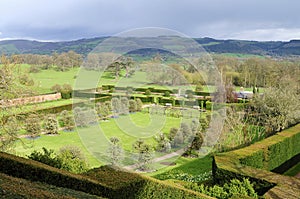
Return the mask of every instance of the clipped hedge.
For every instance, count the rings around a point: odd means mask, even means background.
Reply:
[[[281,175],[271,172],[273,170],[279,167],[293,157],[300,154],[300,124],[278,133],[275,135],[247,147],[237,150],[225,153],[215,155],[213,163],[213,176],[216,183],[224,183],[233,178],[240,179],[247,176],[253,182],[255,182],[255,188],[258,193],[262,195],[266,192],[266,196],[270,197],[273,194],[282,194],[283,189],[286,193],[286,198],[294,198],[291,196],[300,195],[300,180],[295,178]]]
[[[38,162],[1,152],[0,155],[0,172],[16,177],[34,181],[42,182],[60,187],[69,188],[74,190],[81,191],[91,194],[109,198],[178,198],[211,198],[207,196],[193,191],[172,185],[167,184],[163,182],[149,177],[141,176],[141,175],[124,171],[116,170],[106,166],[89,172],[85,175],[79,175],[60,170]]]

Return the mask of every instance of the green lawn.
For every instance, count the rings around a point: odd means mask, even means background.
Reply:
[[[96,71],[77,68],[73,68],[68,71],[62,72],[51,69],[47,70],[43,70],[37,73],[30,73],[30,76],[34,79],[35,83],[34,89],[38,94],[42,94],[51,92],[51,87],[56,84],[60,84],[61,85],[65,84],[69,84],[73,86],[77,89],[93,88],[98,86],[105,85],[113,85],[121,87],[126,87],[128,86],[137,88],[140,87],[146,88],[150,87],[154,87],[160,89],[175,89],[179,86],[164,86],[155,84],[151,84],[147,76],[146,72],[136,71],[134,75],[129,78],[121,77],[117,80],[111,76],[110,72],[101,73]],[[208,85],[203,87],[203,91],[206,92],[215,90],[215,86]],[[23,69],[27,69],[31,66],[27,65],[22,65]],[[191,87],[188,86],[187,89],[194,89],[195,85],[191,85]],[[246,91],[252,91],[252,88],[245,88]],[[236,90],[239,91],[241,87],[236,87]],[[264,90],[260,89],[260,93]]]
[[[169,117],[163,120],[160,116],[151,118],[149,113],[139,112],[139,113],[130,114],[126,116],[121,116],[115,119],[110,119],[106,121],[100,121],[100,125],[93,125],[83,128],[77,128],[77,130],[73,132],[66,132],[60,131],[58,135],[53,136],[49,135],[41,135],[41,137],[33,141],[25,138],[21,138],[25,145],[24,145],[19,141],[16,147],[16,154],[23,156],[29,155],[33,150],[40,150],[44,147],[48,149],[53,149],[57,151],[62,147],[68,145],[74,145],[80,147],[85,154],[91,167],[95,167],[101,164],[97,159],[101,159],[105,156],[108,145],[108,139],[113,136],[115,136],[119,138],[125,151],[132,151],[132,144],[139,138],[143,136],[146,142],[154,146],[156,143],[152,136],[160,132],[168,133],[171,127],[179,127],[181,122],[190,122],[190,119],[185,119]]]

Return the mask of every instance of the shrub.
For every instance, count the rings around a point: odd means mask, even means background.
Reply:
[[[145,95],[149,96],[150,94],[151,96],[151,92],[148,88],[145,92]]]
[[[61,92],[62,89],[60,85],[58,84],[56,84],[52,86],[51,89],[53,91],[59,93],[57,92]]]
[[[225,183],[224,186],[214,185],[213,187],[209,187],[202,184],[200,185],[193,183],[189,183],[185,185],[185,187],[198,192],[203,193],[209,196],[218,198],[225,199],[231,198],[236,195],[243,196],[248,196],[254,198],[258,198],[258,196],[253,187],[253,186],[248,179],[243,178],[242,182],[237,179],[232,179],[229,183]]]
[[[127,97],[122,97],[121,100],[121,114],[128,114],[129,112],[129,101]]]
[[[31,65],[29,69],[29,73],[37,73],[41,71],[41,68],[35,65]]]
[[[81,173],[87,171],[87,165],[83,154],[79,148],[74,146],[68,146],[61,148],[59,153],[57,154],[51,149],[49,150],[43,147],[41,152],[35,151],[31,153],[28,157],[28,158],[48,165],[56,168],[61,169],[75,173]]]
[[[117,166],[123,158],[123,153],[124,153],[120,143],[120,140],[116,137],[111,137],[110,140],[109,146],[107,150],[107,152],[110,164],[113,166]]]
[[[58,134],[58,125],[57,120],[55,115],[49,115],[46,119],[44,125],[45,132],[48,134]]]
[[[140,98],[137,98],[136,101],[136,110],[138,111],[142,111],[143,103]]]
[[[39,116],[35,114],[31,114],[26,118],[25,123],[26,123],[25,128],[27,132],[30,136],[34,137],[38,136],[41,132],[41,125]]]
[[[63,110],[60,114],[60,120],[59,120],[62,127],[63,127],[67,130],[73,130],[75,125],[73,116],[66,110]]]
[[[32,80],[27,74],[23,74],[25,75],[21,75],[19,78],[19,82],[23,85],[28,86],[33,86],[34,84],[33,78]]]
[[[87,171],[88,167],[86,163],[86,161],[84,155],[80,149],[81,148],[79,148],[75,146],[66,146],[61,148],[57,157],[61,162],[61,166],[60,169],[61,169],[75,173],[82,173],[86,171]]]
[[[91,118],[89,116],[89,110],[85,110],[84,108],[76,107],[73,112],[74,112],[74,118],[76,125],[76,126],[80,127],[84,127],[89,126],[87,125],[91,122],[90,120]]]
[[[110,112],[110,102],[108,106],[108,103],[97,103],[95,109],[96,107],[96,111],[98,115],[101,119],[105,119],[109,116]]]
[[[30,159],[43,163],[53,167],[60,168],[62,163],[61,162],[61,161],[54,152],[55,151],[51,149],[49,150],[43,147],[42,150],[42,152],[36,151],[37,150],[33,151],[29,156],[26,156]]]
[[[138,165],[139,163],[138,169],[142,170],[143,171],[149,169],[149,165],[151,161],[152,157],[152,149],[151,145],[147,144],[144,140],[139,139],[133,144],[133,148],[134,152],[136,152],[138,156]]]
[[[170,92],[168,91],[166,91],[164,95],[166,97],[170,97]]]
[[[129,112],[133,112],[137,111],[137,102],[134,100],[129,100]]]

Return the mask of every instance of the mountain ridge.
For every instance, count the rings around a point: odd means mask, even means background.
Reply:
[[[228,39],[224,40],[205,37],[203,38],[195,38],[193,39],[202,45],[205,50],[212,53],[232,53],[247,54],[275,56],[300,56],[300,40],[280,41],[260,41],[240,40]],[[0,53],[3,54],[51,54],[55,52],[59,53],[68,51],[72,50],[76,52],[81,54],[86,55],[96,47],[101,42],[110,37],[96,37],[94,38],[85,38],[76,40],[66,41],[43,42],[39,41],[22,39],[12,40],[4,40],[0,41]]]

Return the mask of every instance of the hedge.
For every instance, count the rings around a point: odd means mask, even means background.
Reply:
[[[112,168],[105,166],[97,170],[93,170],[84,175],[73,174],[66,171],[63,171],[35,161],[0,152],[0,172],[16,177],[34,181],[44,182],[45,183],[60,187],[69,188],[74,190],[81,191],[91,194],[109,198],[211,198],[207,196],[196,192],[173,185],[169,185],[161,181],[148,177],[124,171],[112,169]]]
[[[278,133],[275,135],[249,146],[241,149],[225,153],[215,155],[213,163],[213,176],[216,183],[223,183],[228,181],[233,178],[237,178],[240,179],[246,176],[252,181],[255,182],[255,189],[259,194],[263,194],[267,191],[266,195],[270,197],[270,194],[280,194],[283,190],[291,196],[296,195],[300,196],[300,180],[295,178],[281,175],[271,172],[271,171],[276,169],[296,155],[300,154],[300,124]],[[289,195],[285,196],[289,198]]]

